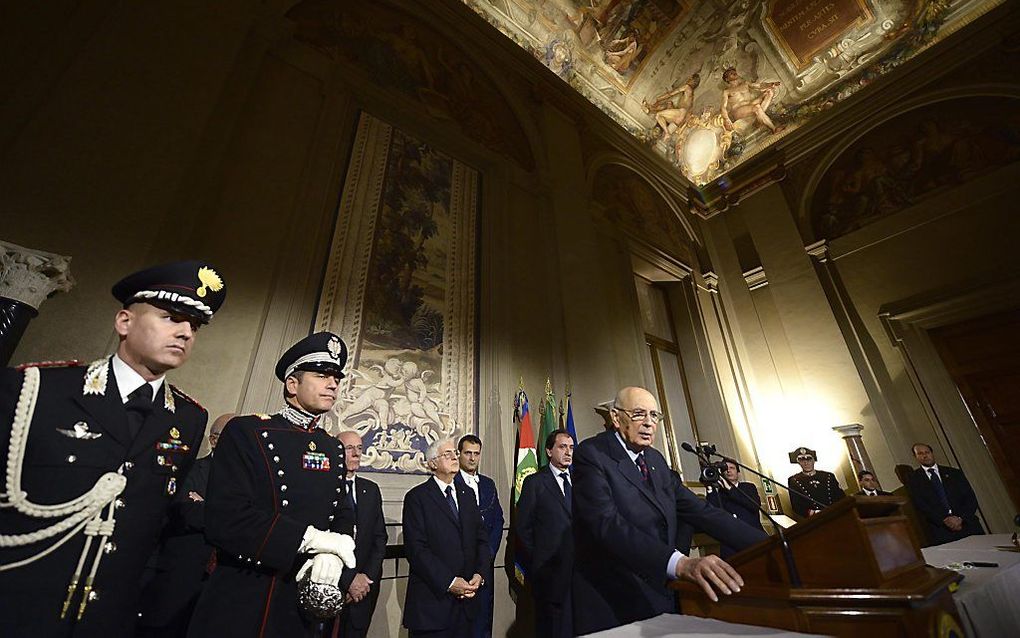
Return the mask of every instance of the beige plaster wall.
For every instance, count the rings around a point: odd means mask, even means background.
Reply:
[[[986,523],[995,531],[1007,531],[1015,511],[972,422],[940,423],[925,404],[924,393],[909,378],[902,353],[897,350],[879,316],[884,309],[916,298],[949,299],[993,282],[1017,279],[1015,244],[1020,228],[1013,211],[1020,166],[1010,165],[829,243],[826,266],[807,254],[792,209],[777,184],[744,201],[736,212],[744,223],[728,225],[716,217],[704,223],[709,254],[718,274],[722,310],[733,332],[732,344],[742,369],[731,385],[747,384],[751,434],[763,466],[780,480],[796,472],[785,453],[801,444],[819,450],[819,467],[835,471],[845,487],[857,489],[844,443],[830,427],[847,423],[863,423],[865,445],[886,489],[899,487],[893,468],[898,463],[914,464],[909,445],[915,441],[930,441],[944,462],[962,467],[972,477]],[[730,227],[746,228],[769,283],[750,292],[738,262]],[[835,297],[823,268],[831,268],[842,299]],[[740,423],[739,406],[732,401],[727,404],[733,423]],[[724,357],[726,344],[713,340],[715,357]]]

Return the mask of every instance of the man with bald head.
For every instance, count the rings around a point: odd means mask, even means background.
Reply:
[[[366,635],[374,612],[379,593],[383,560],[385,556],[387,537],[380,489],[376,483],[358,475],[363,451],[362,437],[355,431],[344,431],[337,436],[344,447],[346,466],[345,495],[355,514],[355,553],[357,570],[344,570],[338,586],[349,595],[348,605],[336,622],[340,629],[332,634],[350,638],[359,638]]]
[[[573,502],[575,553],[573,589],[574,633],[584,634],[605,630],[664,613],[677,612],[675,596],[666,586],[670,580],[682,579],[699,584],[711,600],[739,591],[744,582],[733,568],[716,556],[688,557],[684,529],[686,525],[709,534],[738,551],[766,538],[762,530],[756,529],[701,500],[683,485],[679,475],[669,468],[662,454],[652,446],[662,417],[655,397],[642,387],[627,387],[618,392],[610,412],[613,428],[581,442],[574,455]]]
[[[140,638],[174,637],[184,635],[194,607],[213,566],[210,562],[214,550],[204,539],[204,504],[211,462],[219,436],[226,425],[237,414],[227,413],[216,418],[208,430],[209,454],[196,461],[175,497],[169,523],[166,527],[156,554],[154,567],[150,561],[151,578],[143,588],[136,636]]]

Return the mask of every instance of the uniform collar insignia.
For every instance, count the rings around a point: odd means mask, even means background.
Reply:
[[[310,429],[317,417],[316,416],[289,405],[276,413],[293,424],[306,429]]]
[[[173,394],[170,388],[170,384],[164,380],[163,386],[164,388],[164,405],[165,409],[171,413],[175,413],[175,402]]]
[[[83,391],[83,395],[90,395],[105,396],[107,386],[110,367],[110,358],[105,358],[92,362],[87,368],[84,379]]]

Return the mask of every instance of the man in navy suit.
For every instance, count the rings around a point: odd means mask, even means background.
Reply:
[[[470,638],[472,631],[472,623],[477,613],[475,596],[485,581],[491,579],[492,559],[484,524],[473,494],[468,487],[454,485],[454,479],[459,470],[458,455],[454,438],[444,438],[433,442],[426,451],[426,461],[434,476],[407,492],[403,504],[402,525],[409,570],[403,621],[412,638]]]
[[[727,594],[739,591],[744,582],[734,569],[718,556],[688,557],[679,551],[678,531],[684,524],[707,533],[739,551],[767,537],[763,532],[702,501],[683,485],[678,474],[670,470],[662,454],[652,446],[661,415],[655,397],[643,388],[631,387],[620,390],[609,413],[614,427],[579,444],[574,459],[573,501],[575,552],[573,590],[574,632],[580,634],[596,632],[676,610],[676,596],[667,586],[668,580],[681,579],[697,583],[711,600],[718,600],[716,591]]]
[[[919,443],[912,446],[912,452],[920,465],[910,476],[907,487],[915,507],[925,520],[928,539],[935,546],[973,535],[985,534],[976,515],[978,504],[973,490],[962,471],[955,468],[936,464],[931,445]]]
[[[535,636],[543,638],[568,638],[573,635],[571,596],[574,544],[571,525],[572,513],[572,485],[569,470],[572,461],[574,442],[568,431],[560,429],[550,433],[544,444],[550,465],[525,479],[517,505],[515,525],[527,578],[535,604]]]
[[[347,474],[345,492],[348,502],[355,514],[355,546],[356,570],[344,570],[338,585],[348,593],[350,600],[341,617],[337,619],[334,634],[346,638],[361,638],[366,635],[377,603],[387,542],[387,536],[380,489],[376,483],[357,475],[363,450],[362,438],[354,431],[344,431],[337,436],[344,447]]]
[[[467,434],[459,439],[458,446],[460,471],[454,480],[458,486],[465,486],[471,489],[481,512],[487,533],[491,554],[495,557],[501,542],[504,518],[494,481],[489,477],[479,474],[479,468],[482,445],[480,439],[472,434]],[[490,579],[477,593],[478,614],[475,619],[473,637],[478,638],[488,638],[491,634],[493,603],[493,586]]]

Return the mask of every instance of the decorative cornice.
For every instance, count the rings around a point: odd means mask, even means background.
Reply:
[[[55,292],[67,292],[74,286],[74,280],[70,273],[70,257],[24,247],[8,242],[0,241],[0,296],[18,301],[38,310],[43,301]]]
[[[760,266],[743,273],[743,276],[748,286],[749,290],[753,291],[768,285],[768,281],[765,273],[763,267]]]
[[[704,282],[704,289],[709,292],[714,294],[718,294],[719,277],[714,271],[706,271],[701,275]]]

